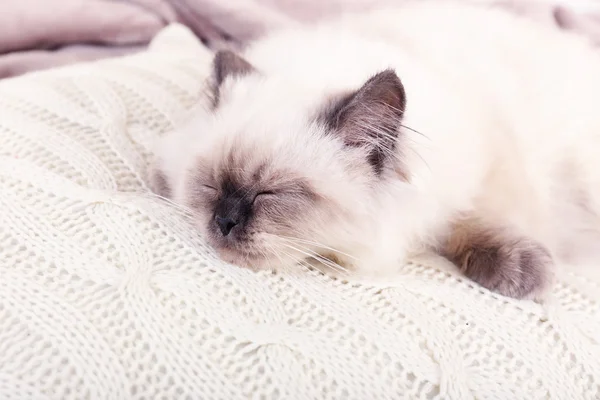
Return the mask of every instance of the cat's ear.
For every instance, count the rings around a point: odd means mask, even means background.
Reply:
[[[172,191],[171,186],[167,179],[166,175],[159,165],[158,160],[154,160],[150,167],[148,171],[148,185],[152,192],[164,198],[170,198],[172,195]]]
[[[220,88],[223,82],[229,77],[239,77],[247,75],[256,71],[250,63],[240,56],[232,51],[228,50],[219,50],[214,57],[212,67],[213,94],[214,106],[218,104]]]
[[[336,134],[341,136],[346,145],[354,147],[361,147],[366,148],[368,160],[373,166],[376,172],[380,172],[387,156],[394,151],[406,103],[406,97],[404,87],[393,69],[387,69],[369,78],[360,89],[338,101],[326,114],[326,123]]]

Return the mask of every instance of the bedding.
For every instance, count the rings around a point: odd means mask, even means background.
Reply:
[[[310,0],[306,1],[278,0],[53,0],[50,8],[47,0],[0,1],[0,78],[15,76],[31,71],[80,62],[133,53],[144,49],[157,32],[168,24],[177,22],[187,26],[211,49],[226,47],[241,47],[250,40],[273,29],[335,15],[343,11],[368,9],[391,3],[398,3],[394,0]],[[555,25],[559,29],[564,29],[579,32],[596,42],[600,42],[600,7],[591,0],[561,0],[461,0],[507,8],[541,22]]]
[[[160,31],[147,50],[128,56],[38,72],[0,82],[0,341],[0,399],[224,399],[600,399],[600,268],[562,266],[549,301],[543,305],[501,297],[472,284],[441,259],[414,260],[404,266],[396,281],[385,283],[343,282],[300,268],[280,273],[256,273],[220,262],[178,208],[149,194],[145,177],[152,140],[172,129],[201,97],[203,81],[207,76],[211,54],[185,26],[175,23]]]

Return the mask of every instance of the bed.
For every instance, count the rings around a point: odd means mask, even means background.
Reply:
[[[200,97],[212,55],[184,25],[172,24],[161,30],[145,52],[38,72],[0,81],[0,399],[47,399],[591,399],[600,399],[600,268],[563,266],[549,300],[543,304],[500,297],[464,280],[442,259],[414,260],[403,267],[397,280],[388,284],[344,283],[301,268],[283,273],[253,272],[220,262],[176,208],[148,193],[146,174],[153,139],[173,129]]]

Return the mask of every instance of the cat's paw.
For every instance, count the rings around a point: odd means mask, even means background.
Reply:
[[[519,299],[532,298],[542,294],[550,282],[554,263],[549,251],[543,246],[532,240],[526,239],[517,239],[501,243],[480,243],[468,248],[461,258],[460,268],[464,275],[484,287],[502,295]]]

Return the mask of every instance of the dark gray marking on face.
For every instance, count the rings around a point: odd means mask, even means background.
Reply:
[[[227,77],[237,77],[246,75],[251,73],[256,70],[250,63],[235,53],[229,50],[220,50],[215,55],[213,60],[212,89],[212,97],[213,109],[218,106],[220,98],[220,87]]]
[[[214,207],[214,220],[222,234],[226,236],[234,229],[238,229],[243,230],[252,217],[253,211],[252,207],[254,198],[254,194],[245,189],[234,181],[230,176],[226,176],[221,185],[221,194]]]
[[[219,155],[219,159],[199,157],[189,170],[186,178],[183,203],[194,212],[194,223],[200,227],[208,242],[217,252],[222,259],[230,263],[245,267],[267,266],[274,262],[281,262],[275,252],[282,246],[277,237],[309,238],[325,224],[339,217],[339,213],[328,204],[334,201],[317,192],[307,177],[301,172],[286,169],[284,164],[280,167],[267,157],[260,159],[248,157],[245,148],[241,149],[234,146],[228,152]]]
[[[402,119],[406,105],[406,97],[403,85],[393,69],[387,69],[368,79],[364,85],[354,93],[344,95],[328,106],[325,111],[320,114],[318,119],[333,133],[339,135],[347,146],[356,147],[365,147],[367,151],[367,160],[377,174],[381,174],[387,157],[396,149],[396,143]]]
[[[238,166],[240,161],[230,154],[226,159],[226,168],[219,169],[213,178],[197,169],[190,179],[189,202],[192,208],[201,209],[207,214],[209,231],[218,244],[231,249],[237,244],[248,243],[254,232],[268,232],[273,233],[291,229],[295,221],[306,207],[314,206],[318,197],[302,177],[296,177],[284,171],[271,171],[267,162],[249,170],[247,166]],[[208,183],[217,189],[213,192],[201,188]]]

